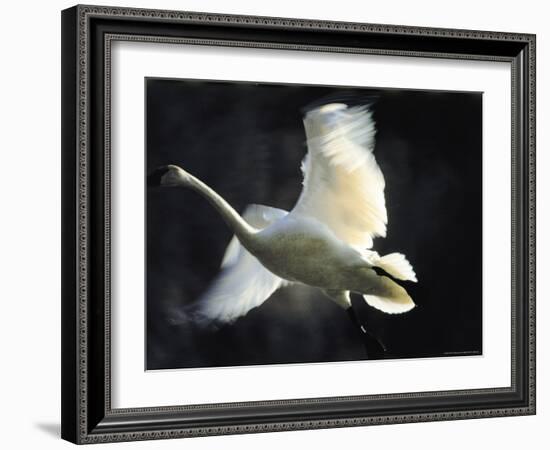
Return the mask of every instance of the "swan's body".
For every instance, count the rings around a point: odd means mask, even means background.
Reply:
[[[216,209],[236,234],[226,250],[219,276],[201,299],[195,305],[194,318],[206,322],[231,322],[264,302],[277,289],[286,284],[297,282],[320,288],[339,305],[348,310],[352,319],[360,325],[351,306],[349,291],[362,294],[369,305],[388,313],[400,313],[408,311],[415,306],[405,289],[389,277],[377,274],[374,267],[381,268],[395,279],[416,281],[416,276],[410,264],[402,254],[395,253],[381,257],[371,249],[375,236],[385,236],[387,219],[384,195],[384,178],[373,154],[375,129],[370,110],[363,107],[350,108],[341,104],[330,104],[311,111],[303,118],[308,144],[308,152],[302,164],[304,176],[303,190],[295,206],[290,212],[261,205],[250,205],[242,217],[220,196],[203,183],[177,166],[167,166],[156,171],[151,177],[158,184],[172,186],[188,186],[203,195]]]
[[[336,237],[329,227],[313,218],[301,216],[297,214],[289,214],[258,233],[258,239],[263,244],[254,253],[264,266],[280,277],[289,281],[294,281],[325,289],[349,289],[349,271],[366,263],[355,249],[346,245]]]

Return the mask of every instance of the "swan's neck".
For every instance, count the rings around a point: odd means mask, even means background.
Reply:
[[[249,250],[255,246],[257,230],[248,224],[227,201],[211,188],[200,180],[189,174],[185,174],[188,176],[181,180],[180,184],[188,187],[194,190],[203,196],[217,211],[228,225],[233,231],[241,243]]]

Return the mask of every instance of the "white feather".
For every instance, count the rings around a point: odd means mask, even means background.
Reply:
[[[205,293],[199,299],[192,310],[193,317],[198,324],[205,324],[213,322],[231,323],[254,308],[259,306],[265,301],[283,284],[283,280],[269,271],[252,255],[247,251],[243,249],[239,255],[238,261],[232,265],[223,269]]]
[[[370,293],[363,296],[367,304],[385,313],[392,314],[398,314],[407,312],[414,308],[415,304],[405,289],[401,286],[386,276],[377,276],[375,281],[371,285]]]
[[[383,175],[373,155],[374,139],[376,131],[371,112],[365,107],[355,107],[347,108],[343,107],[329,110],[320,108],[306,115],[304,123],[306,129],[308,152],[302,163],[302,170],[304,174],[303,189],[293,213],[313,217],[329,226],[339,239],[352,246],[359,248],[372,248],[373,237],[386,235],[387,214],[385,205],[384,192],[385,183]]]
[[[370,306],[375,308],[385,313],[390,314],[399,314],[407,312],[411,310],[415,307],[415,304],[409,296],[404,296],[399,298],[393,299],[378,296],[364,295],[364,299]]]
[[[389,274],[395,278],[400,280],[417,282],[415,271],[410,263],[402,253],[392,253],[381,257],[376,260],[374,265],[383,269]]]
[[[234,235],[227,248],[221,266],[221,271],[207,290],[192,307],[190,312],[195,322],[203,325],[213,322],[229,323],[246,314],[252,309],[259,306],[266,300],[281,286],[288,283],[265,268],[258,260],[242,246],[238,239]],[[280,209],[259,205],[249,205],[243,214],[243,218],[251,225],[258,229],[263,229],[275,221],[286,216],[287,212]]]

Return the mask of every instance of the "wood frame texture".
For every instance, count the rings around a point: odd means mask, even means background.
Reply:
[[[523,34],[243,16],[78,5],[62,12],[62,438],[79,444],[88,443],[351,426],[535,414],[535,35]],[[110,48],[115,40],[282,49],[497,61],[510,62],[512,70],[512,193],[512,344],[512,386],[501,388],[237,403],[124,409],[112,409],[110,397],[110,103]]]

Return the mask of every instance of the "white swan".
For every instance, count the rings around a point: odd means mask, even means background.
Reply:
[[[386,235],[387,217],[384,194],[385,180],[373,154],[376,130],[371,111],[366,107],[352,107],[334,102],[309,111],[303,119],[307,140],[308,152],[302,163],[303,189],[297,203],[290,212],[262,205],[250,205],[241,216],[216,192],[178,166],[170,165],[155,170],[149,177],[149,185],[184,186],[195,190],[209,201],[235,233],[225,252],[219,276],[194,306],[194,320],[230,323],[262,304],[282,285],[297,282],[320,288],[334,301],[345,310],[364,337],[367,353],[371,356],[383,352],[383,346],[367,332],[352,308],[350,292],[360,293],[370,306],[389,314],[404,313],[416,306],[405,289],[393,280],[417,281],[415,272],[403,254],[397,253],[381,256],[371,249],[374,237]]]

